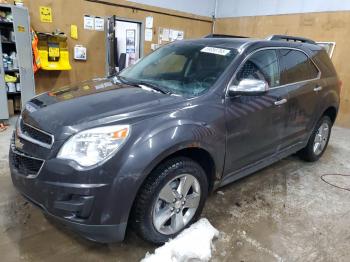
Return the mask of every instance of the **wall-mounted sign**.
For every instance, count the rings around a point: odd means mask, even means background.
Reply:
[[[89,30],[94,30],[94,18],[93,16],[85,15],[84,16],[84,29]]]
[[[75,45],[74,50],[74,59],[79,60],[87,60],[87,48],[81,45]]]
[[[95,17],[94,20],[94,29],[97,31],[104,31],[104,25],[105,21],[104,18],[99,17]]]
[[[40,6],[39,8],[40,14],[40,18],[41,22],[52,23],[52,11],[51,7],[44,6]]]
[[[78,39],[78,29],[77,25],[72,24],[71,27],[71,38],[74,39]]]
[[[135,43],[135,36],[136,32],[133,28],[132,30],[128,29],[126,31],[126,53],[131,54],[129,53],[134,53],[136,52]]]
[[[170,29],[170,31],[169,35],[170,41],[183,40],[184,36],[184,32],[182,31],[181,31]]]
[[[145,30],[145,41],[151,42],[153,38],[153,29],[147,28]]]
[[[145,22],[146,28],[153,28],[153,17],[152,16],[148,16],[147,18],[146,16],[146,24]]]
[[[162,40],[165,41],[169,41],[170,39],[169,38],[170,30],[167,28],[163,28],[162,35]]]

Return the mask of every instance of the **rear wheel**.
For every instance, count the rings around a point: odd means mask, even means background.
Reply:
[[[197,220],[201,213],[208,193],[208,184],[207,177],[202,167],[197,163],[190,159],[181,157],[172,159],[165,162],[155,169],[147,179],[140,191],[136,200],[133,210],[134,216],[133,221],[134,227],[139,235],[146,240],[153,243],[160,244],[165,242],[169,239],[174,237],[187,227]]]
[[[316,161],[322,156],[326,149],[328,144],[331,133],[331,129],[333,124],[329,116],[323,116],[317,124],[310,138],[306,147],[299,152],[300,157],[304,160],[309,162],[313,162]]]

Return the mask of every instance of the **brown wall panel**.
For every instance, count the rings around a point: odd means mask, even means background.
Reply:
[[[93,77],[105,75],[105,32],[91,31],[83,29],[83,17],[85,14],[97,16],[117,16],[145,21],[146,16],[154,16],[154,29],[153,43],[157,43],[158,39],[158,28],[161,27],[182,30],[185,32],[185,38],[196,38],[210,33],[212,25],[210,18],[197,16],[160,8],[154,8],[153,11],[168,13],[169,15],[123,7],[90,2],[83,0],[25,0],[25,4],[28,8],[30,13],[31,25],[36,31],[43,32],[51,32],[59,29],[68,35],[68,42],[71,64],[73,69],[69,71],[48,71],[40,70],[35,76],[36,88],[36,92],[39,93],[49,90],[53,88],[88,79]],[[88,60],[85,62],[73,60],[73,49],[76,44],[81,44],[88,48]],[[39,15],[39,6],[48,6],[52,8],[53,16],[53,23],[41,23]],[[79,40],[74,40],[69,37],[71,24],[78,25]],[[148,6],[132,4],[128,2],[120,0],[121,1],[108,1],[112,3],[118,3],[148,9],[153,8]],[[144,51],[145,55],[151,51],[151,42],[145,42]]]
[[[264,38],[272,34],[285,34],[308,37],[316,41],[327,41],[336,42],[336,46],[332,60],[343,83],[343,89],[341,97],[341,108],[337,123],[344,126],[350,127],[350,54],[349,49],[350,21],[350,12],[330,12],[326,13],[317,13],[299,14],[285,15],[265,16],[218,19],[215,24],[215,33],[228,34],[232,34]]]

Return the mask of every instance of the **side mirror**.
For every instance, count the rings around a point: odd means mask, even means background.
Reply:
[[[258,95],[263,94],[268,90],[269,86],[267,82],[262,80],[248,79],[242,79],[237,86],[230,86],[228,92],[230,96],[239,95]]]

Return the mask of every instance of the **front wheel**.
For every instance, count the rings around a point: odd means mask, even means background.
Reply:
[[[299,156],[304,160],[309,162],[313,162],[316,161],[322,156],[326,149],[328,144],[331,133],[332,126],[333,124],[331,120],[328,116],[323,116],[317,124],[310,138],[306,147],[299,152]]]
[[[161,244],[174,237],[187,227],[197,220],[201,213],[208,193],[208,184],[207,177],[202,167],[197,163],[190,159],[181,157],[172,159],[165,162],[155,169],[145,182],[139,193],[133,208],[134,218],[133,224],[137,232],[143,239],[156,244]]]

